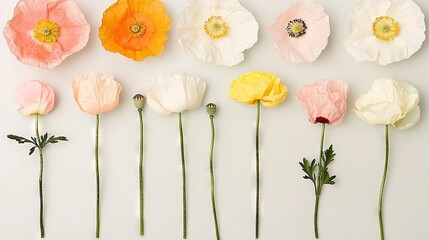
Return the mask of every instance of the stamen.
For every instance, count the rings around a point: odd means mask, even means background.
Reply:
[[[381,16],[377,18],[376,18],[373,24],[372,28],[374,36],[381,40],[385,41],[389,41],[397,36],[399,32],[399,24],[392,18],[388,16]]]
[[[298,38],[306,34],[307,26],[304,20],[303,20],[299,18],[298,19],[294,19],[288,22],[288,24],[286,28],[287,33],[290,37],[297,38]]]
[[[205,23],[204,25],[204,29],[207,35],[214,39],[220,38],[224,36],[228,33],[229,28],[225,21],[223,20],[221,16],[211,16]]]

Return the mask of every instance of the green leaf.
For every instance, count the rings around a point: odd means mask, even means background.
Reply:
[[[30,157],[34,152],[36,147],[35,146],[31,148],[29,152]]]
[[[331,146],[326,150],[325,149],[324,155],[325,153],[324,161],[325,159],[324,163],[324,166],[327,168],[330,163],[334,161],[334,158],[336,155],[333,149],[333,145],[329,145]]]
[[[9,139],[17,141],[19,144],[30,143],[35,144],[35,142],[20,136],[14,135],[7,135],[7,136]]]
[[[306,175],[303,176],[304,179],[309,179],[314,183],[316,183],[316,177],[315,173],[314,173],[317,166],[315,159],[314,158],[311,162],[311,164],[307,159],[303,158],[303,161],[299,163]]]
[[[324,156],[322,156],[322,163],[323,165],[319,171],[321,184],[322,185],[326,184],[331,185],[335,184],[335,183],[334,179],[337,177],[335,175],[331,177],[328,171],[328,166],[333,162],[336,155],[333,149],[333,145],[331,145],[328,149],[324,151]]]
[[[42,148],[49,144],[54,144],[59,142],[60,141],[68,141],[68,139],[64,136],[57,136],[59,137],[51,136],[49,137],[48,133],[46,133],[42,139]]]

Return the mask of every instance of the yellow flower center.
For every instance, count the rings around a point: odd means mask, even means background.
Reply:
[[[288,24],[286,28],[287,33],[290,37],[297,38],[301,37],[302,36],[306,33],[307,27],[306,23],[301,19],[297,18],[299,19],[294,19],[288,22]]]
[[[50,44],[57,42],[58,37],[59,39],[60,33],[60,29],[59,25],[54,22],[47,19],[43,19],[36,23],[35,27],[33,31],[33,35],[34,39],[35,39],[41,43]]]
[[[146,26],[142,23],[136,23],[132,25],[129,28],[130,32],[136,37],[141,37],[145,34],[146,30]]]
[[[225,21],[223,20],[221,16],[211,16],[205,23],[204,25],[204,29],[207,35],[214,39],[220,38],[224,36],[228,33],[229,28]]]
[[[372,27],[374,36],[375,36],[379,39],[385,41],[389,41],[397,36],[399,32],[399,27],[398,22],[397,22],[392,18],[388,16],[380,16],[373,22],[373,26]]]

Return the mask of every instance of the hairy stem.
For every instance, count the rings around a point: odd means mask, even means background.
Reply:
[[[218,223],[216,207],[215,198],[215,185],[213,159],[214,146],[215,136],[214,117],[213,115],[210,115],[211,133],[210,155],[210,167],[211,187],[211,196],[212,208],[215,226],[216,236],[216,240],[220,240],[220,237]]]
[[[96,127],[95,146],[95,155],[96,175],[96,222],[96,238],[99,238],[100,232],[100,187],[99,168],[99,116],[97,113],[96,118]]]
[[[140,199],[140,235],[143,236],[144,234],[144,200],[143,181],[143,132],[143,119],[142,108],[138,109],[139,114],[140,126],[140,147],[139,166],[139,179]]]
[[[40,161],[40,165],[39,182],[39,187],[40,207],[39,218],[40,222],[40,230],[41,238],[44,238],[44,231],[43,204],[43,150],[40,136],[39,131],[39,114],[36,114],[35,127],[36,134],[38,145]]]
[[[185,156],[184,147],[183,130],[182,117],[182,113],[179,113],[179,122],[180,142],[181,153],[182,171],[182,184],[183,184],[182,188],[182,192],[183,202],[182,201],[183,207],[182,205],[183,211],[183,239],[187,239],[187,208],[186,210],[187,205],[186,198],[187,200],[186,193],[186,173]]]
[[[380,188],[379,203],[378,214],[379,218],[380,238],[382,240],[384,240],[384,232],[383,221],[382,210],[383,196],[385,185],[385,183],[387,175],[389,158],[389,125],[385,125],[385,163],[381,186]]]
[[[259,148],[259,133],[260,117],[261,107],[261,103],[258,99],[257,105],[257,109],[256,128],[256,189],[256,215],[255,238],[258,239],[259,237],[259,217],[260,187],[260,169]]]
[[[323,156],[324,140],[326,124],[322,122],[322,128],[320,144],[319,164],[318,165],[318,176],[316,194],[315,206],[314,219],[314,228],[315,238],[317,239],[319,238],[318,227],[318,212],[320,196],[322,191],[322,181],[321,177],[322,177],[321,171],[322,173],[323,160]]]

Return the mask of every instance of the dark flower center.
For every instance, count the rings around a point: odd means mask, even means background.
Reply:
[[[294,19],[288,22],[288,24],[286,28],[287,33],[290,37],[297,38],[301,37],[301,36],[305,35],[307,28],[307,26],[304,20],[297,18],[298,19]]]
[[[316,122],[320,123],[324,123],[328,124],[331,122],[329,120],[324,117],[319,116],[319,117],[316,118]]]

